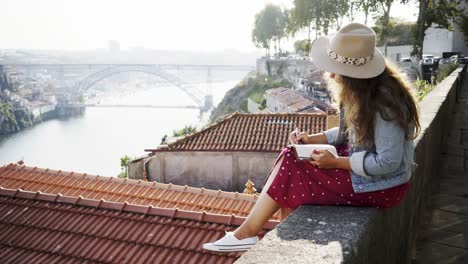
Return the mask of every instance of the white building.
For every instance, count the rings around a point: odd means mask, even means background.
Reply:
[[[436,28],[436,25],[434,23],[433,27],[427,29],[424,41],[423,54],[431,54],[435,56],[442,57],[443,52],[462,52],[464,56],[468,56],[468,48],[464,40],[464,36],[456,23],[452,23],[454,30],[450,31],[446,29]],[[461,1],[459,8],[466,8],[466,2]],[[465,16],[467,13],[465,10]]]
[[[462,52],[465,56],[468,55],[468,48],[465,43],[463,34],[456,25],[454,31],[450,31],[446,29],[436,28],[433,27],[426,30],[426,34],[424,42],[423,51],[424,54],[431,54],[435,56],[442,57],[442,52]]]

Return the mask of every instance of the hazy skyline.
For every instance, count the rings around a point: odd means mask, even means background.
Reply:
[[[239,0],[235,1],[219,0],[199,0],[195,1],[183,0],[93,0],[70,1],[56,0],[4,0],[1,5],[3,13],[0,17],[0,31],[2,35],[0,49],[41,49],[86,50],[101,48],[107,48],[109,40],[118,40],[122,49],[141,47],[152,49],[208,51],[237,50],[244,52],[261,51],[251,43],[251,33],[255,15],[268,3],[288,7],[292,7],[292,0]],[[415,3],[408,5],[395,4],[390,15],[401,17],[414,22],[417,17]],[[292,40],[285,40],[283,46],[290,49]]]

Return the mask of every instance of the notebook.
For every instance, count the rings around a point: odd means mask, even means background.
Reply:
[[[327,150],[329,151],[336,156],[338,156],[336,148],[332,145],[326,144],[294,144],[292,145],[291,145],[295,151],[294,150],[297,159],[302,160],[313,160],[312,155],[313,151],[316,150]]]

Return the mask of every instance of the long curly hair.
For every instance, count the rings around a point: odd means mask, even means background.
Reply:
[[[358,79],[336,74],[335,80],[340,87],[339,98],[340,104],[345,108],[345,122],[350,132],[351,128],[354,131],[357,143],[365,145],[372,145],[374,142],[374,132],[375,122],[375,113],[379,113],[383,120],[396,122],[404,131],[406,139],[413,139],[417,137],[421,130],[419,118],[419,112],[417,104],[410,87],[401,77],[396,68],[387,62],[386,67],[383,73],[376,77],[367,79]]]

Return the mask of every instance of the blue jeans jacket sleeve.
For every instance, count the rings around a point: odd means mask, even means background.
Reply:
[[[398,170],[401,164],[403,157],[405,137],[403,129],[398,126],[395,122],[383,120],[377,113],[374,134],[375,153],[374,151],[361,151],[353,153],[350,158],[351,170],[358,175],[365,177],[379,176],[389,174]]]
[[[338,127],[334,127],[334,128],[329,129],[325,131],[323,131],[323,133],[326,137],[328,142],[328,144],[332,145],[336,145],[336,142],[338,135],[339,128]]]

